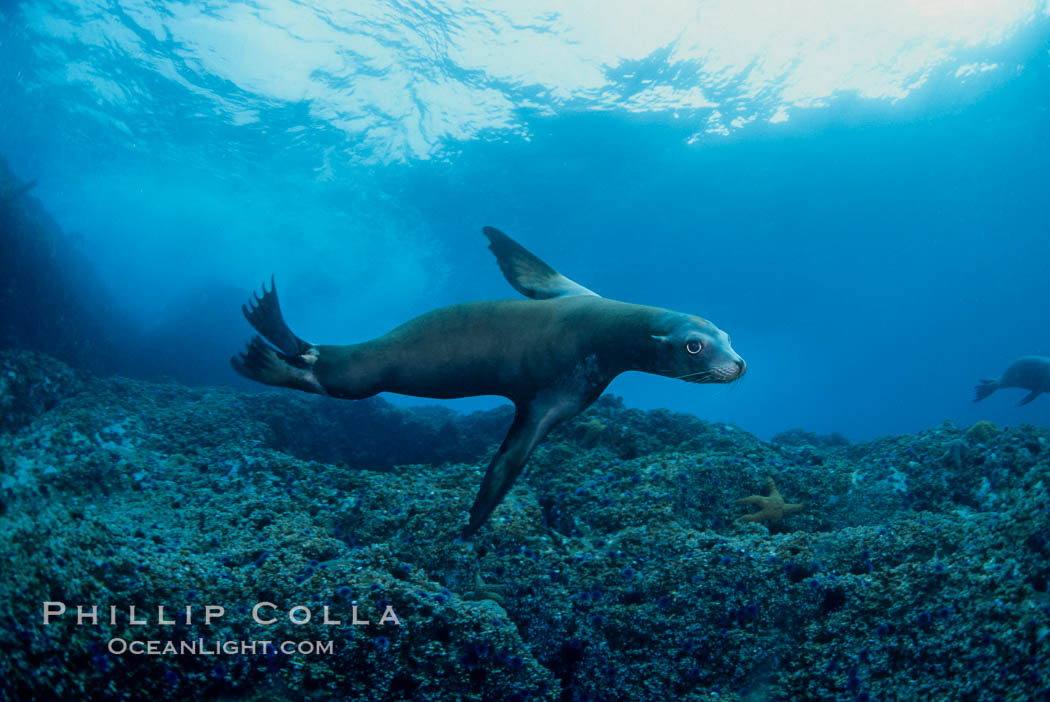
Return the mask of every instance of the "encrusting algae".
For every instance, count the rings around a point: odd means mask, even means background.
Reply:
[[[764,442],[733,426],[666,411],[637,411],[607,396],[538,447],[529,478],[518,483],[484,529],[470,543],[455,539],[485,460],[512,419],[508,408],[470,414],[396,409],[381,401],[342,403],[272,392],[254,394],[93,377],[38,354],[0,354],[0,543],[5,565],[0,596],[0,699],[414,699],[654,699],[669,693],[684,700],[801,699],[896,699],[900,690],[929,699],[1033,699],[1045,693],[1050,662],[1050,555],[1044,516],[1050,482],[1050,432],[1029,426],[974,435],[947,424],[920,433],[859,443],[794,431]],[[266,640],[330,647],[329,653],[239,650],[231,655],[117,655],[109,645],[114,640],[217,644]],[[225,608],[212,623],[131,625],[128,606],[142,612],[211,605]],[[807,500],[807,510],[785,501],[769,478],[770,495],[738,496],[771,474]],[[76,625],[75,606],[98,604],[98,625]],[[45,626],[40,615],[45,602],[64,602],[68,612]],[[592,421],[608,428],[590,449],[578,443]],[[941,460],[959,440],[968,444],[964,462]],[[313,614],[306,625],[289,621],[298,606]],[[261,601],[263,612],[277,621],[263,626],[252,617]],[[760,511],[740,518],[740,503],[758,505]],[[390,609],[401,623],[379,622]]]

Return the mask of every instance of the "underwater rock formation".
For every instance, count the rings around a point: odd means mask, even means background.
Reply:
[[[277,392],[252,393],[95,377],[38,354],[0,353],[4,400],[0,405],[0,612],[0,699],[393,699],[608,700],[901,699],[1045,699],[1050,683],[1050,545],[1047,541],[1050,431],[1031,427],[971,431],[948,424],[919,433],[853,444],[795,433],[790,441],[764,442],[733,426],[664,411],[638,411],[606,396],[538,448],[529,477],[514,487],[491,521],[470,544],[453,539],[488,458],[512,417],[508,408],[462,416],[444,410],[395,408],[379,400],[348,404]],[[261,640],[332,643],[331,654],[261,650],[217,655],[117,655],[109,649],[113,639],[217,643]],[[746,507],[736,502],[769,477],[806,509],[776,523],[742,522]],[[191,624],[162,625],[156,608],[172,613],[196,606]],[[100,606],[99,624],[76,624],[77,604]],[[273,625],[256,622],[251,610],[260,602],[272,603]],[[43,602],[63,602],[69,611],[43,624]],[[311,621],[297,626],[286,615],[296,605],[310,609]],[[224,606],[224,615],[208,625],[201,615],[206,604]],[[401,624],[378,622],[389,607]],[[130,605],[147,624],[131,625]],[[324,608],[340,625],[323,624]],[[352,625],[354,611],[370,625]]]
[[[118,350],[114,341],[125,331],[121,315],[113,309],[86,260],[31,193],[35,181],[24,182],[16,177],[4,160],[0,158],[0,314],[0,347],[37,350],[93,370],[107,372],[114,369]]]
[[[132,323],[127,314],[105,290],[87,257],[33,196],[34,181],[23,182],[0,157],[0,349],[36,350],[92,371],[197,384],[247,384],[231,373],[226,359],[196,339],[206,338],[219,347],[234,349],[242,344],[245,325],[238,311],[246,291],[218,286],[204,287],[187,292],[159,314],[154,327],[143,329]]]

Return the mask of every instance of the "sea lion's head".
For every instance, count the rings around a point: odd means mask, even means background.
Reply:
[[[653,363],[649,371],[657,374],[697,383],[729,383],[741,377],[746,371],[746,363],[733,349],[728,335],[709,321],[695,316],[672,313],[659,320],[658,327],[650,336],[657,345],[653,350]]]

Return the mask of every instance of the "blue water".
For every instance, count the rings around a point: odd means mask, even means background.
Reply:
[[[238,300],[273,272],[291,328],[316,344],[364,341],[434,306],[513,296],[479,234],[482,225],[498,226],[573,279],[607,297],[700,314],[725,329],[750,367],[746,379],[729,387],[699,386],[641,374],[623,375],[608,389],[636,408],[666,407],[740,425],[764,438],[792,426],[860,438],[924,429],[942,421],[1050,424],[1050,397],[1015,408],[1022,391],[1003,391],[974,406],[971,387],[1021,355],[1050,355],[1050,265],[1050,6],[1044,2],[975,4],[959,9],[888,4],[881,19],[812,4],[782,17],[711,2],[697,14],[669,7],[643,16],[629,5],[597,15],[573,10],[383,4],[321,11],[293,3],[136,2],[22,2],[0,8],[0,153],[21,177],[38,179],[35,194],[98,273],[105,293],[145,332],[180,316],[200,291],[229,291]],[[179,323],[194,356],[201,381],[241,383],[225,365],[249,331],[233,302],[204,310],[211,318]],[[476,399],[452,403],[462,409],[490,406],[498,400]]]

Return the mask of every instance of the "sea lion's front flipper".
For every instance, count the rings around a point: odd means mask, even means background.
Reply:
[[[597,294],[569,279],[544,262],[507,235],[492,227],[484,227],[483,232],[490,241],[489,247],[497,257],[497,262],[508,281],[514,288],[529,298],[540,299],[584,295],[598,296]]]
[[[1017,406],[1025,405],[1033,401],[1036,397],[1042,393],[1042,389],[1041,388],[1034,390],[1020,401],[1018,402]]]
[[[500,448],[490,463],[470,512],[469,523],[462,533],[462,537],[466,538],[474,535],[502,500],[523,468],[531,452],[553,426],[576,413],[580,410],[567,404],[534,402],[530,404],[518,404],[514,421]]]

